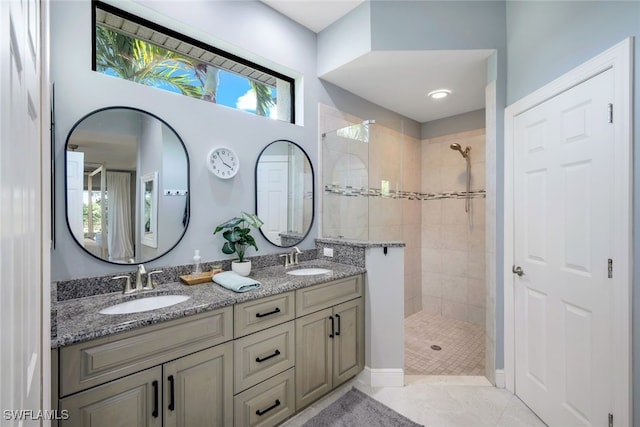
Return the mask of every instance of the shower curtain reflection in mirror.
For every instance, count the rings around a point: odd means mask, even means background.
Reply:
[[[157,199],[158,171],[144,175],[141,179],[142,186],[141,189],[141,226],[142,234],[141,243],[146,246],[154,248],[158,248],[157,223]]]
[[[132,239],[131,197],[130,186],[130,173],[114,172],[108,171],[106,175],[107,177],[107,208],[108,226],[107,235],[109,260],[126,262],[134,257],[134,251]]]

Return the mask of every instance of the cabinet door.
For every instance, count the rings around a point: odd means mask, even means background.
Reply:
[[[60,400],[59,410],[68,410],[69,419],[60,421],[60,427],[144,427],[162,427],[161,395],[162,391],[161,381],[162,375],[161,367],[155,367],[111,382]]]
[[[364,322],[362,297],[354,300],[335,306],[333,310],[335,322],[335,332],[333,342],[333,388],[338,386],[354,376],[363,369],[364,363],[364,330],[363,326]]]
[[[224,427],[233,425],[233,350],[232,343],[230,342],[180,358],[163,366],[164,388],[163,402],[165,426],[170,427],[178,427],[189,426],[193,427],[210,426],[217,426]]]
[[[331,390],[332,386],[332,367],[331,324],[332,310],[330,308],[296,319],[296,410],[303,408]]]

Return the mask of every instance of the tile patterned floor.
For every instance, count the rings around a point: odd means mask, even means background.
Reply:
[[[405,387],[392,387],[372,388],[364,385],[355,380],[350,381],[325,397],[321,399],[281,425],[285,427],[299,427],[337,399],[354,386],[399,413],[427,427],[545,427],[544,423],[515,396],[505,389],[498,389],[490,385],[486,379],[478,377],[416,376],[405,376]]]
[[[404,323],[405,343],[405,375],[458,375],[485,376],[485,336],[484,327],[466,322],[431,314],[421,311],[406,318]],[[438,351],[432,349],[431,345],[437,345],[442,349]]]

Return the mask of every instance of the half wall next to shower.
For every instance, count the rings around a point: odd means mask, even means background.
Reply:
[[[343,127],[323,134],[322,143],[322,236],[327,237],[377,241],[399,240],[405,243],[404,287],[405,317],[421,310],[422,297],[421,292],[421,253],[420,230],[422,225],[420,192],[421,180],[421,141],[383,124],[370,121]]]

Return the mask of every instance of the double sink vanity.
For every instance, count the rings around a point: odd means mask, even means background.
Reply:
[[[187,286],[177,282],[161,284],[154,290],[130,294],[110,293],[53,303],[56,330],[52,332],[52,369],[53,401],[68,414],[68,419],[59,421],[61,426],[264,426],[277,425],[360,372],[364,366],[364,268],[314,259],[286,269],[280,266],[255,269],[251,276],[262,284],[261,288],[245,293],[235,293],[214,283]]]
[[[69,131],[65,145],[66,220],[72,240],[93,259],[129,268],[139,263],[133,292],[130,274],[81,279],[85,267],[61,275],[71,279],[54,284],[52,298],[52,404],[63,416],[57,425],[90,427],[193,426],[272,426],[280,423],[363,370],[365,355],[364,279],[365,249],[360,246],[338,250],[332,261],[319,257],[316,249],[302,253],[299,265],[280,265],[278,253],[255,257],[252,278],[262,283],[260,288],[239,294],[212,282],[187,287],[177,279],[191,270],[189,265],[145,273],[142,263],[150,263],[172,251],[185,235],[192,210],[190,195],[201,192],[191,186],[187,145],[169,124],[153,114],[131,107],[105,107],[83,116]],[[259,229],[265,239],[278,248],[289,248],[303,241],[311,230],[315,206],[313,166],[302,146],[282,138],[264,146],[255,164],[256,214],[273,222]],[[266,177],[276,168],[290,185],[274,203]],[[218,149],[237,162],[234,151],[220,146],[207,157],[212,162]],[[134,218],[131,231],[125,227],[126,218]],[[200,206],[211,205],[205,199]]]

